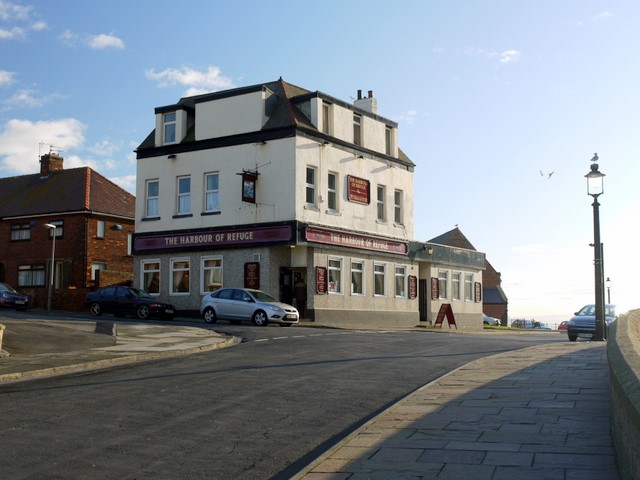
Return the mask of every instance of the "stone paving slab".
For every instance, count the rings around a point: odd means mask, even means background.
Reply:
[[[536,346],[481,359],[464,366],[419,389],[369,422],[326,453],[293,478],[297,480],[429,479],[450,480],[619,480],[610,429],[610,387],[605,344],[592,342],[567,342]]]

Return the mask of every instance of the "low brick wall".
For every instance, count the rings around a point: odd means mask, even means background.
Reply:
[[[612,429],[613,441],[618,460],[620,475],[622,480],[640,480],[640,310],[634,310],[621,316],[612,324],[607,345],[607,350],[612,390]]]

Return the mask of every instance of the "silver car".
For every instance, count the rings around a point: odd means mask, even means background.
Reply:
[[[233,288],[222,288],[204,296],[201,303],[200,312],[205,322],[211,324],[220,319],[228,320],[232,323],[238,323],[249,320],[258,326],[266,326],[269,322],[277,323],[283,326],[289,326],[299,322],[299,313],[295,307],[278,301],[261,290]]]

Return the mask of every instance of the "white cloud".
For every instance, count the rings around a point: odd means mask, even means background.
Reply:
[[[615,16],[616,15],[608,11],[604,11],[594,16],[593,19],[595,21],[602,21],[607,20]]]
[[[14,72],[4,71],[6,70],[0,70],[0,86],[4,86],[12,84],[14,80],[15,74]]]
[[[16,107],[20,108],[23,107],[32,108],[44,105],[54,99],[62,98],[62,95],[58,94],[53,94],[46,96],[40,95],[39,97],[33,90],[22,89],[17,92],[7,100],[3,102],[11,107]]]
[[[53,145],[61,151],[81,147],[84,141],[84,131],[87,127],[76,119],[70,118],[33,122],[27,120],[11,119],[0,128],[0,162],[5,176],[33,173],[39,172],[39,154],[44,152],[39,152],[39,143],[42,142],[47,145]],[[80,159],[76,157],[65,158],[65,167],[83,163]]]
[[[136,175],[126,175],[128,176],[114,177],[108,178],[117,185],[129,192],[135,195],[136,191]]]
[[[510,63],[517,60],[521,55],[521,52],[516,50],[507,50],[500,55],[500,63],[505,64]]]
[[[190,67],[183,66],[179,69],[175,68],[169,68],[159,72],[152,69],[145,72],[146,77],[157,82],[160,87],[166,87],[174,85],[181,85],[189,87],[188,92],[197,92],[196,94],[209,92],[229,88],[233,86],[231,79],[222,75],[219,67],[213,66],[209,67],[206,71],[199,71]]]
[[[18,19],[19,20],[27,20],[33,7],[25,6],[3,0],[0,0],[0,19],[6,21]]]
[[[47,29],[48,27],[47,23],[43,21],[38,21],[31,25],[31,29],[35,31],[39,31]]]
[[[0,39],[5,40],[10,40],[18,38],[25,38],[25,33],[23,29],[19,27],[14,27],[8,30],[4,29],[0,29]]]
[[[95,36],[91,36],[88,41],[89,47],[93,49],[104,49],[109,48],[124,49],[125,47],[124,41],[117,37],[112,35],[100,34]]]
[[[103,140],[99,142],[92,145],[89,149],[92,153],[97,155],[105,157],[109,156],[113,156],[116,152],[120,150],[120,146],[113,143],[108,140]]]
[[[75,33],[69,30],[65,30],[59,37],[62,42],[67,45],[73,47],[79,44],[83,44],[94,50],[98,50],[111,48],[120,49],[124,49],[125,45],[124,41],[116,36],[104,34],[94,35],[83,35]]]
[[[418,111],[416,110],[410,110],[395,117],[398,123],[404,123],[409,125],[413,125],[415,120],[416,119],[418,115]]]

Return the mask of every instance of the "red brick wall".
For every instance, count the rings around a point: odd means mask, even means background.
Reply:
[[[58,220],[64,221],[62,237],[56,238],[55,253],[56,261],[63,260],[69,265],[69,285],[63,289],[54,289],[52,297],[54,308],[76,310],[84,308],[82,302],[87,291],[94,288],[94,283],[91,279],[91,262],[104,262],[118,282],[132,279],[133,257],[127,254],[128,234],[132,234],[134,229],[134,220],[116,220],[95,215],[78,214],[38,218],[32,221],[31,239],[27,241],[10,241],[10,233],[11,225],[17,223],[27,223],[32,220],[0,221],[0,276],[4,276],[0,280],[10,284],[30,296],[33,308],[46,307],[49,281],[49,272],[47,267],[45,287],[18,288],[18,266],[28,264],[42,264],[47,266],[51,259],[52,243],[49,237],[49,230],[44,227],[46,223]],[[105,220],[105,238],[96,238],[98,218]],[[122,230],[112,229],[116,225],[122,225]]]

